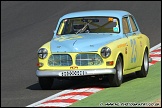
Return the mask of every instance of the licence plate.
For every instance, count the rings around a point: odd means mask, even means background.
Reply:
[[[85,71],[64,71],[64,73],[63,71],[61,75],[64,76],[82,76],[87,74],[87,72]]]

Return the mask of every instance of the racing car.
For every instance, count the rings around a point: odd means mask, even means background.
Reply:
[[[148,73],[149,67],[149,62],[151,62],[151,58],[149,56],[150,43],[149,39],[145,34],[141,33],[140,28],[139,28],[134,16],[130,13],[126,11],[120,10],[92,10],[90,11],[83,11],[70,13],[66,14],[60,18],[57,25],[52,39],[40,47],[37,52],[38,56],[38,64],[37,62],[38,69],[36,72],[36,76],[38,77],[39,83],[42,89],[51,89],[56,78],[70,79],[84,77],[90,77],[105,78],[110,85],[114,87],[118,87],[122,84],[123,76],[127,74],[134,73],[139,77],[146,77]]]

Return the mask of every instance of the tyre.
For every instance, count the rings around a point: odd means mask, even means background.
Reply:
[[[148,53],[146,49],[143,56],[142,67],[141,65],[141,70],[136,72],[136,75],[139,77],[146,77],[148,73],[149,67],[149,62]]]
[[[38,78],[39,82],[40,85],[43,90],[48,90],[52,88],[53,82],[54,79],[51,77],[40,77]]]
[[[121,57],[122,56],[118,56],[116,63],[115,70],[116,68],[116,74],[114,74],[108,75],[108,79],[109,79],[110,86],[117,87],[118,87],[122,84],[123,76],[123,62],[121,61],[123,61]]]

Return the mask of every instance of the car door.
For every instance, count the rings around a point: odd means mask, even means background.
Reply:
[[[125,64],[125,68],[126,70],[134,68],[137,66],[137,43],[138,45],[136,34],[135,30],[133,33],[132,28],[130,24],[130,21],[129,16],[124,16],[122,19],[123,29],[123,33],[126,38],[127,38],[127,43],[126,41],[127,45],[127,54],[125,56],[125,61],[126,59]]]
[[[137,67],[140,66],[140,60],[142,55],[143,57],[142,53],[143,49],[142,51],[142,37],[137,24],[134,17],[131,15],[129,15],[129,21],[132,35],[130,39],[132,51],[131,58],[131,62],[133,65],[133,67]]]

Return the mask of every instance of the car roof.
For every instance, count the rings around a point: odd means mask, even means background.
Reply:
[[[61,19],[70,18],[76,17],[91,16],[107,16],[118,17],[118,18],[123,16],[126,15],[130,15],[130,13],[126,11],[120,10],[92,10],[88,11],[84,11],[76,12],[69,13],[64,15]]]

